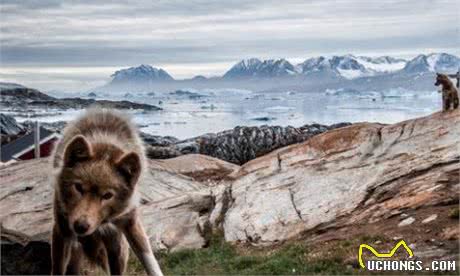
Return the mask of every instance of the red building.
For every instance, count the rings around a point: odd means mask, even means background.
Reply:
[[[31,132],[1,147],[0,151],[1,155],[1,162],[4,163],[16,160],[27,160],[35,158],[35,131]],[[40,157],[46,157],[50,155],[52,151],[54,143],[59,139],[59,135],[44,128],[40,128]]]

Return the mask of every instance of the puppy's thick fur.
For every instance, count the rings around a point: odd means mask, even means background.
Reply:
[[[54,154],[53,165],[56,175],[54,201],[54,224],[52,238],[52,274],[82,274],[82,262],[84,258],[93,263],[99,265],[106,271],[116,275],[124,273],[129,252],[128,243],[144,266],[149,275],[163,275],[154,256],[148,239],[141,224],[137,210],[138,201],[137,186],[145,166],[143,146],[136,129],[125,116],[115,111],[92,109],[66,127],[62,138],[57,145]]]
[[[441,94],[442,92],[443,111],[449,110],[451,106],[453,110],[459,107],[459,99],[458,92],[456,88],[447,75],[441,74],[438,73],[436,79],[435,85],[437,86],[441,85],[442,87]]]

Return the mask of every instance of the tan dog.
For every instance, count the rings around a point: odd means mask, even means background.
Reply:
[[[52,274],[81,274],[83,257],[112,274],[124,274],[129,253],[128,242],[149,275],[163,275],[154,256],[147,236],[141,224],[137,209],[138,200],[137,191],[137,184],[142,175],[145,161],[143,147],[137,131],[126,117],[115,111],[92,109],[65,128],[63,137],[57,145],[53,160],[53,166],[56,172],[54,203],[54,225],[52,237]]]
[[[443,107],[443,111],[445,111],[449,110],[452,105],[452,109],[457,109],[459,105],[459,99],[458,92],[454,85],[450,80],[447,75],[437,73],[436,81],[435,85],[437,86],[441,85],[442,86],[442,90],[440,91],[442,94]]]

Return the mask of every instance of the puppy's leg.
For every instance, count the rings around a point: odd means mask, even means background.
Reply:
[[[129,246],[127,241],[125,237],[122,232],[114,227],[112,227],[104,231],[103,235],[102,235],[107,252],[110,271],[111,275],[120,275],[124,274],[128,259],[129,255]]]
[[[450,99],[448,95],[444,96],[443,94],[443,111],[448,111],[450,106]]]
[[[80,246],[78,246],[75,244],[73,244],[71,250],[71,256],[66,271],[66,275],[79,275],[83,274],[82,267],[83,256],[83,252]]]
[[[79,238],[79,242],[81,243],[83,251],[88,258],[88,259],[93,265],[97,265],[101,267],[105,272],[109,272],[109,265],[107,251],[101,235],[98,232],[91,235]]]
[[[64,237],[60,231],[57,225],[53,226],[52,239],[52,268],[51,275],[63,275],[66,271],[67,266],[69,262],[71,254],[72,240],[70,237]]]
[[[155,258],[150,245],[149,240],[140,222],[138,214],[134,211],[131,216],[123,221],[120,226],[134,252],[139,259],[143,265],[146,271],[149,275],[162,276],[163,274],[156,259]]]

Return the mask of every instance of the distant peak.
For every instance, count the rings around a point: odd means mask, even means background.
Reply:
[[[295,74],[295,70],[294,66],[285,59],[270,59],[261,61],[260,59],[254,58],[251,58],[242,60],[233,66],[230,70],[225,73],[224,78],[245,78],[252,77],[263,78],[276,77]]]
[[[138,65],[140,66],[121,69],[113,73],[111,76],[113,78],[113,82],[125,82],[154,81],[154,80],[161,81],[168,81],[173,79],[166,71],[160,68],[153,67],[150,65],[144,64]]]
[[[413,60],[408,61],[404,69],[404,71],[411,73],[430,72],[453,72],[457,71],[460,66],[460,60],[457,56],[445,53],[431,53],[427,55],[421,54],[412,59]]]

